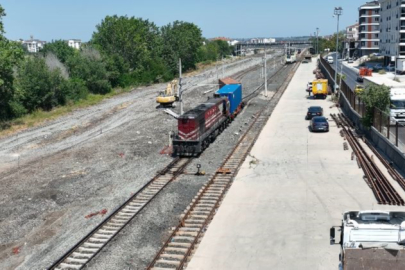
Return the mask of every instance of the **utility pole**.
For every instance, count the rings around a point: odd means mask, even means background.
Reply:
[[[316,28],[317,32],[316,31],[317,35],[316,36],[317,42],[316,49],[317,47],[316,54],[320,53],[319,52],[319,28]]]
[[[342,14],[343,10],[341,7],[336,8],[336,6],[334,10],[334,15],[338,16],[337,17],[337,24],[336,41],[336,56],[335,61],[336,59],[335,68],[335,79],[334,77],[335,83],[335,93],[337,90],[337,82],[338,64],[337,66],[338,58],[338,43],[339,25],[339,18]]]
[[[183,113],[183,106],[182,91],[183,93],[182,88],[182,69],[181,58],[179,58],[179,82],[178,93],[180,105],[180,115],[184,114]]]
[[[222,78],[224,78],[224,58],[222,55]]]
[[[265,95],[267,98],[267,58],[266,51],[265,49],[264,60],[264,75],[265,91]]]

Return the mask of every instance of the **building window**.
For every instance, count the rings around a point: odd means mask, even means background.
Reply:
[[[378,46],[378,42],[374,42],[374,45],[377,46]]]

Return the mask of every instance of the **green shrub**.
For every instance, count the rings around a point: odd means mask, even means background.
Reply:
[[[87,98],[89,92],[83,80],[76,78],[74,78],[67,81],[66,82],[64,88],[64,92],[67,101],[76,101]]]

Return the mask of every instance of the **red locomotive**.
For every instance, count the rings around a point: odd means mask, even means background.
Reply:
[[[203,152],[228,125],[233,120],[243,107],[242,96],[242,88],[240,84],[233,84],[231,85],[226,85],[217,91],[214,97],[199,105],[193,109],[185,113],[178,118],[178,132],[173,138],[173,149],[174,155],[183,156],[196,156]]]

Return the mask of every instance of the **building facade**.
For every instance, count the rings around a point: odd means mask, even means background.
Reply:
[[[30,40],[22,40],[21,42],[23,46],[24,47],[26,48],[28,52],[32,53],[36,53],[40,51],[44,46],[46,43],[46,41],[42,41],[37,39],[34,39],[32,35]]]
[[[259,44],[266,44],[275,43],[276,41],[276,39],[272,38],[255,38],[250,40],[250,43]]]
[[[357,22],[356,24],[346,27],[346,37],[344,46],[345,50],[343,54],[345,58],[346,57],[351,57],[358,56],[358,50],[357,52],[359,37],[359,25]]]
[[[80,49],[81,45],[81,40],[79,39],[71,39],[66,41],[68,44],[68,46],[76,49]]]
[[[365,4],[359,7],[359,56],[369,55],[373,53],[379,53],[380,49],[379,45],[380,39],[380,3],[377,1],[373,1]]]
[[[380,20],[381,29],[380,38],[380,50],[381,54],[385,57],[385,65],[392,61],[395,61],[395,58],[405,59],[405,0],[380,0],[381,9],[380,10],[381,19]]]

